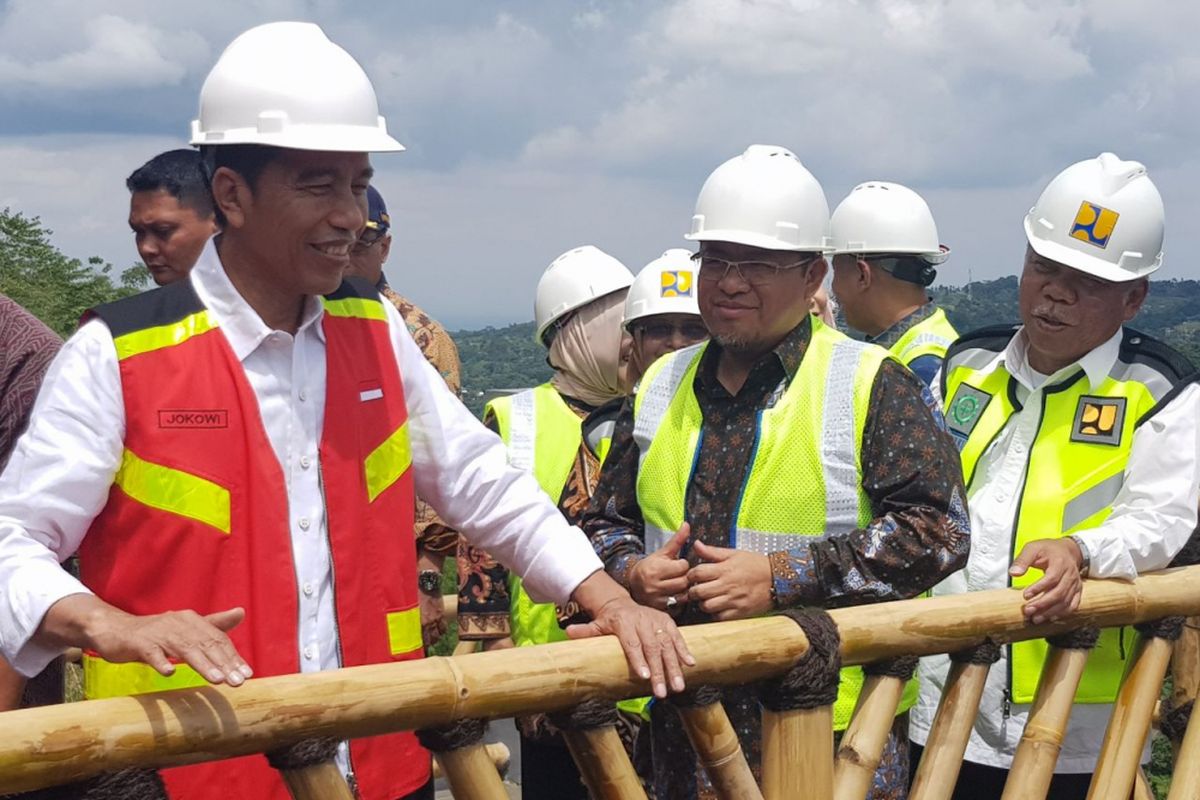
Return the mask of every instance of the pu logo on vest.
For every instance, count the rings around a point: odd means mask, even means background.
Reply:
[[[693,272],[689,270],[680,270],[678,271],[662,271],[661,276],[661,287],[660,296],[664,298],[679,297],[693,297]]]
[[[228,427],[228,411],[217,409],[169,409],[158,411],[158,424],[160,428],[175,429],[215,429]]]
[[[992,399],[992,395],[967,384],[963,383],[958,388],[949,406],[946,416],[947,427],[964,440],[969,436],[978,422],[987,406]]]
[[[1079,400],[1072,429],[1071,440],[1076,442],[1104,444],[1118,446],[1121,442],[1126,403],[1126,398],[1104,398],[1084,396]]]
[[[1119,213],[1085,201],[1081,205],[1069,233],[1070,236],[1101,248],[1106,248],[1115,227]]]

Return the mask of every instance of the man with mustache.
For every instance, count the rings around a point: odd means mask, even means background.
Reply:
[[[1051,181],[1025,219],[1027,242],[1019,298],[1022,325],[993,327],[966,335],[947,352],[941,379],[946,422],[960,448],[970,501],[972,541],[969,565],[933,590],[937,595],[1012,586],[1023,591],[1025,616],[1036,625],[1076,610],[1083,576],[1124,579],[1169,565],[1197,524],[1197,424],[1200,396],[1191,364],[1172,348],[1122,325],[1133,319],[1148,294],[1148,277],[1162,265],[1163,201],[1142,164],[1107,154],[1071,165]],[[955,798],[999,798],[1029,711],[1047,649],[1045,640],[1011,644],[991,669],[958,784]],[[1048,797],[1085,798],[1132,639],[1130,631],[1106,629],[1087,663]],[[948,658],[940,655],[922,660],[920,699],[911,716],[915,743],[925,743],[948,672]]]
[[[930,410],[932,399],[921,381],[878,346],[852,341],[809,314],[811,298],[828,271],[829,213],[823,190],[794,155],[782,147],[756,145],[714,170],[700,192],[688,239],[699,243],[697,279],[699,311],[712,339],[674,352],[651,365],[618,420],[607,462],[583,525],[612,575],[642,602],[678,615],[682,623],[745,618],[803,605],[834,607],[916,596],[965,564],[969,543],[963,487],[954,448]],[[659,800],[716,796],[693,754],[674,708],[661,702],[652,706],[651,730],[656,789]],[[878,770],[871,798],[903,798],[907,779],[906,712],[917,694],[910,684]],[[758,771],[761,749],[760,708],[753,687],[725,688],[723,701],[753,770]],[[833,717],[838,730],[845,729],[862,681],[861,669],[845,669]]]

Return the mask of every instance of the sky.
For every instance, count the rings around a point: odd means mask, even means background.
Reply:
[[[43,219],[61,250],[77,258],[99,255],[121,268],[136,262],[123,179],[161,150],[184,146],[204,78],[228,41],[255,24],[288,18],[316,22],[363,65],[375,86],[388,127],[408,151],[374,156],[375,184],[388,200],[395,239],[387,271],[392,284],[453,330],[529,320],[537,277],[558,254],[581,244],[595,244],[637,270],[668,248],[683,246],[698,189],[712,169],[754,143],[785,145],[820,179],[832,208],[860,181],[889,180],[907,184],[927,198],[951,255],[938,280],[953,285],[1017,273],[1023,252],[1022,218],[1045,184],[1063,167],[1106,150],[1145,163],[1164,197],[1168,222],[1162,278],[1200,278],[1187,238],[1200,220],[1200,51],[1194,45],[1200,4],[1175,0],[696,0],[353,2],[349,0],[108,0],[3,0],[0,4],[0,205]]]

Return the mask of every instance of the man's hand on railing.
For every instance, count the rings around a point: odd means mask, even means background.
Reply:
[[[1021,550],[1009,570],[1010,576],[1017,577],[1025,574],[1030,567],[1044,571],[1043,577],[1024,590],[1023,597],[1027,601],[1023,608],[1024,615],[1034,624],[1041,624],[1047,620],[1054,621],[1078,609],[1082,590],[1081,566],[1083,559],[1079,546],[1071,538],[1035,540],[1029,543]]]
[[[664,612],[637,604],[623,588],[601,569],[589,576],[575,591],[572,597],[592,618],[591,622],[568,626],[566,633],[573,639],[612,634],[617,637],[634,672],[642,678],[650,680],[654,696],[666,698],[668,682],[672,691],[679,692],[685,688],[681,665],[694,666],[695,662],[672,618]]]
[[[638,561],[630,570],[628,578],[631,594],[637,602],[653,608],[670,611],[687,603],[689,586],[688,580],[689,562],[680,555],[690,535],[690,526],[685,521],[674,536],[661,548]]]
[[[185,663],[211,682],[238,686],[253,675],[252,671],[238,653],[226,633],[241,623],[246,613],[240,607],[203,616],[193,611],[178,611],[148,616],[131,615],[87,594],[76,594],[64,598],[51,606],[37,632],[42,641],[64,647],[79,645],[111,663],[138,662],[147,664],[166,677],[177,669],[172,661]]]

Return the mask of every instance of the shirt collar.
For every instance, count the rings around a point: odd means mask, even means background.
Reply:
[[[908,330],[933,315],[937,309],[937,305],[930,300],[889,327],[875,337],[867,336],[866,341],[880,346],[887,349],[896,343]]]
[[[1117,359],[1124,329],[1119,329],[1113,336],[1072,363],[1060,369],[1042,381],[1038,374],[1030,365],[1028,359],[1028,338],[1023,325],[1010,341],[1002,357],[1005,368],[1017,381],[1031,391],[1043,385],[1052,385],[1068,377],[1078,369],[1082,369],[1092,389],[1101,384],[1110,373]]]
[[[201,301],[213,315],[239,361],[243,361],[274,332],[238,292],[227,275],[216,247],[218,237],[214,236],[206,245],[189,276]],[[324,341],[324,331],[319,322],[323,316],[323,305],[318,297],[310,296],[306,301],[297,335],[313,324],[319,340]]]
[[[797,373],[812,337],[812,315],[805,314],[804,319],[783,338],[772,350],[762,356],[756,363],[755,369],[767,359],[775,359],[784,372],[784,380],[789,384]],[[701,366],[701,376],[708,384],[717,385],[716,366],[722,348],[715,340],[711,340],[705,349]]]

